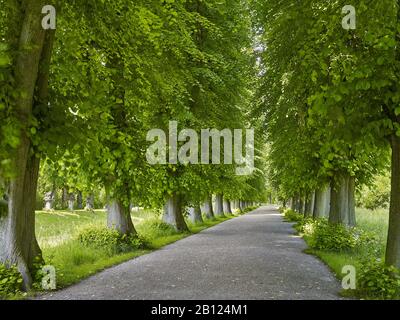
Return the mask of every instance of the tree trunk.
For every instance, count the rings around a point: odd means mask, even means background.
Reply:
[[[247,209],[247,201],[244,201],[243,199],[242,204],[242,208],[243,210]]]
[[[45,202],[44,211],[52,211],[53,209],[53,201],[51,200],[46,200]]]
[[[35,236],[35,205],[37,184],[40,160],[31,150],[31,142],[27,134],[30,126],[30,119],[33,114],[33,107],[39,104],[47,105],[48,89],[48,75],[53,38],[54,34],[48,33],[46,34],[41,25],[42,14],[41,9],[45,4],[45,0],[33,0],[21,3],[19,11],[23,13],[23,21],[21,21],[21,32],[19,36],[18,51],[14,67],[14,86],[19,95],[15,98],[14,113],[20,125],[20,142],[13,155],[15,167],[15,177],[10,181],[9,188],[8,210],[5,216],[0,217],[0,262],[10,266],[16,264],[23,278],[25,291],[32,287],[32,273],[36,256],[41,258],[41,252]],[[39,64],[42,65],[39,73]]]
[[[348,210],[347,206],[348,202],[347,196],[348,196],[347,188],[344,178],[340,177],[336,177],[335,179],[332,179],[331,190],[331,198],[329,218],[329,222],[335,224],[345,224],[346,218],[345,218],[347,210]]]
[[[226,199],[224,199],[223,208],[224,206],[224,214],[231,215],[232,215],[232,211],[231,204],[230,200]]]
[[[202,216],[200,205],[194,205],[193,207],[189,208],[189,217],[191,222],[195,224],[200,224],[204,222]]]
[[[38,174],[40,160],[33,155],[27,161],[25,169],[25,174],[22,178],[20,176],[11,181],[8,205],[8,214],[0,218],[0,262],[8,266],[16,265],[24,280],[24,289],[29,290],[32,285],[32,273],[34,266],[35,258],[41,259],[41,251],[37,242],[35,234],[35,204]],[[20,165],[21,158],[18,161]]]
[[[355,227],[356,225],[355,200],[355,177],[349,177],[348,184],[348,205],[349,209],[348,214],[348,225],[351,227]]]
[[[387,242],[386,255],[386,265],[390,266],[394,266],[400,269],[400,138],[395,135],[391,137],[392,157],[392,161],[391,168],[392,166],[391,179],[391,195],[389,215],[389,226]]]
[[[344,175],[337,175],[332,179],[331,192],[331,201],[329,217],[329,222],[333,224],[342,224],[351,227],[355,226],[355,199],[354,201],[355,183],[354,178],[349,176],[348,173]]]
[[[309,211],[311,218],[313,215],[315,204],[315,190],[313,190],[311,194],[311,204],[310,211]]]
[[[313,193],[307,195],[306,198],[305,207],[304,216],[307,217],[311,217],[313,216],[313,212],[315,197],[315,192],[311,192]]]
[[[55,198],[55,193],[54,191],[50,191],[45,194],[44,200],[45,204],[44,209],[46,211],[51,211],[53,210],[53,206]]]
[[[291,199],[290,205],[290,209],[294,211],[296,211],[296,200],[293,196]]]
[[[326,185],[316,190],[315,195],[315,204],[313,214],[314,219],[325,218],[329,218],[330,204],[331,190],[329,185]]]
[[[221,194],[217,194],[216,197],[215,210],[214,215],[220,217],[224,217],[223,202],[223,195]]]
[[[299,213],[300,213],[301,209],[301,200],[299,195],[296,195],[295,200],[295,211]]]
[[[77,193],[77,208],[78,210],[82,210],[83,208],[83,202],[82,193],[83,192],[79,191]]]
[[[163,221],[168,224],[174,227],[177,231],[182,232],[189,231],[184,218],[183,216],[181,198],[177,194],[173,194],[173,195],[169,197],[164,207],[164,210]]]
[[[214,217],[213,207],[212,202],[212,198],[213,197],[209,196],[208,197],[204,203],[203,207],[204,213],[207,219],[213,219]]]
[[[231,202],[230,200],[230,203],[232,214],[236,208],[236,200],[232,200]]]
[[[93,211],[94,209],[94,196],[93,194],[89,194],[86,198],[86,202],[85,209],[87,211]]]
[[[233,200],[231,203],[231,209],[233,213],[236,213],[237,210],[241,210],[238,208],[240,207],[239,205],[239,201],[237,200]]]
[[[70,211],[74,211],[75,207],[75,195],[73,193],[69,193],[71,194],[68,194],[68,210]]]
[[[62,190],[61,203],[61,209],[63,209],[63,210],[68,207],[68,203],[67,205],[68,199],[68,194],[66,186],[65,188],[64,186]]]
[[[111,200],[107,206],[108,215],[107,218],[107,225],[109,229],[113,229],[118,231],[119,233],[128,235],[137,233],[134,227],[131,217],[130,213],[129,206],[124,205],[122,201],[116,200]]]
[[[300,197],[299,202],[299,208],[298,212],[302,214],[304,214],[304,206],[305,204],[304,199],[301,195]]]

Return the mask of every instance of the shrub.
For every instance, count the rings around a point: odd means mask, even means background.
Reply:
[[[298,213],[291,209],[286,209],[284,212],[284,216],[286,221],[293,222],[300,222],[304,220],[304,216]]]
[[[9,267],[9,268],[4,265],[0,264],[0,297],[6,297],[11,295],[15,295],[21,292],[22,288],[23,280],[21,275],[15,266]]]
[[[339,224],[335,225],[330,225],[327,221],[323,220],[318,220],[311,226],[305,226],[304,230],[306,235],[310,237],[309,242],[310,247],[320,250],[339,251],[351,249],[355,248],[357,244],[356,238],[354,236],[351,230]]]
[[[296,224],[294,227],[298,232],[300,234],[310,234],[313,232],[315,225],[315,220],[314,220],[311,218],[304,218],[302,215],[298,214],[296,214],[298,215],[291,219],[298,219]]]
[[[400,297],[400,271],[393,267],[388,267],[384,265],[384,263],[378,260],[371,260],[373,261],[368,261],[362,264],[362,267],[358,275],[357,288],[358,294],[364,297],[372,299],[395,299]]]
[[[147,220],[138,226],[140,229],[140,233],[147,239],[153,239],[162,237],[175,235],[180,233],[176,231],[174,227],[158,219],[153,218],[155,219],[151,219]]]
[[[133,250],[146,248],[145,241],[138,236],[134,234],[130,235],[121,235],[118,231],[105,228],[90,228],[82,231],[78,236],[78,240],[82,245],[87,247],[104,248],[108,249],[112,254],[117,253],[128,252]]]
[[[373,237],[366,233],[355,228],[348,228],[340,224],[329,224],[327,220],[321,219],[314,221],[310,220],[304,223],[302,230],[310,247],[314,249],[320,250],[337,251],[350,250],[356,247],[367,243],[373,241]]]

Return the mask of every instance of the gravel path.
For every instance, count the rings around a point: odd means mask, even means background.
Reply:
[[[314,257],[301,252],[307,247],[302,239],[294,235],[291,224],[283,222],[282,217],[274,207],[263,207],[249,214],[230,220],[149,254],[108,269],[77,284],[63,290],[39,297],[39,299],[133,299],[137,300],[192,299],[216,300],[231,299],[308,299],[340,299],[338,295],[340,288],[339,283],[324,264]]]

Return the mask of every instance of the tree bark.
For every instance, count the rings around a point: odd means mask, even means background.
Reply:
[[[243,212],[245,208],[245,202],[243,200],[239,200],[239,208],[241,212]]]
[[[224,206],[224,214],[231,215],[232,215],[232,211],[231,204],[230,200],[226,199],[224,199],[223,208]]]
[[[54,191],[50,191],[45,194],[44,200],[45,204],[44,209],[46,211],[52,211],[53,209],[54,200],[55,196],[55,192]]]
[[[86,198],[86,202],[85,209],[87,211],[93,211],[94,209],[94,196],[93,194],[89,194]]]
[[[234,215],[235,212],[236,214],[236,210],[239,210],[239,201],[237,200],[233,200],[231,203],[231,209]]]
[[[356,225],[355,200],[355,177],[349,177],[348,184],[348,225],[351,227],[355,227]]]
[[[215,213],[214,211],[215,216],[222,217],[224,217],[223,202],[223,195],[221,194],[217,194],[216,196],[215,209]]]
[[[299,201],[299,208],[298,212],[302,214],[304,214],[304,206],[305,204],[303,196],[300,196]]]
[[[21,23],[21,32],[19,36],[18,51],[14,67],[14,86],[19,95],[15,98],[14,112],[20,125],[20,142],[13,155],[15,167],[15,177],[9,183],[9,195],[7,215],[0,217],[0,262],[9,266],[16,264],[23,278],[24,289],[29,290],[32,285],[32,274],[34,267],[35,258],[41,258],[41,252],[35,236],[35,205],[37,184],[40,160],[31,149],[32,145],[28,133],[35,105],[47,103],[48,93],[48,76],[54,33],[46,33],[41,26],[41,9],[45,4],[45,0],[32,0],[21,3],[20,11],[24,13]]]
[[[331,201],[329,217],[329,222],[333,224],[346,224],[346,219],[348,208],[348,193],[346,181],[344,177],[340,177],[336,176],[332,181],[331,188]]]
[[[214,214],[212,202],[212,197],[213,196],[209,195],[204,203],[203,207],[204,213],[207,219],[212,219],[214,218]]]
[[[183,215],[182,208],[181,197],[176,194],[174,194],[168,198],[166,203],[164,207],[164,210],[163,221],[168,224],[174,227],[177,231],[182,232],[184,232],[189,231]]]
[[[331,190],[329,185],[326,185],[316,190],[315,195],[315,204],[313,214],[314,219],[325,218],[329,218],[330,204]]]
[[[124,205],[122,201],[117,200],[113,200],[108,203],[107,209],[108,213],[107,220],[107,225],[109,229],[113,229],[118,231],[119,233],[128,235],[137,233],[134,227],[131,217],[130,213],[129,206]]]
[[[77,193],[77,208],[78,210],[82,210],[83,208],[83,200],[82,193],[83,192],[79,191]]]
[[[310,211],[310,215],[312,218],[313,214],[315,205],[315,190],[313,190],[313,192],[311,194],[311,205],[310,209],[309,213]]]
[[[355,202],[354,198],[355,186],[355,180],[347,174],[340,174],[342,175],[337,175],[332,179],[331,192],[331,201],[329,217],[329,222],[333,224],[342,224],[346,226],[351,227],[355,226]]]
[[[239,209],[242,214],[244,210],[245,209],[244,205],[244,201],[243,200],[239,200]]]
[[[68,203],[67,205],[68,199],[68,194],[66,186],[65,188],[64,186],[62,190],[61,203],[61,209],[63,209],[63,210],[68,207]]]
[[[387,242],[386,255],[385,263],[389,266],[394,266],[400,269],[400,138],[395,135],[391,137],[392,157],[392,161],[391,165],[392,169],[391,176],[391,196],[389,214],[389,226]]]
[[[305,207],[304,216],[307,217],[311,217],[313,216],[313,212],[315,197],[315,192],[312,192],[306,196]]]
[[[300,213],[301,209],[301,202],[300,195],[297,194],[295,197],[295,211],[299,213]]]
[[[200,205],[197,204],[190,208],[189,209],[189,217],[191,222],[195,224],[199,224],[204,222],[202,216]]]
[[[6,216],[0,217],[0,262],[8,266],[16,265],[24,280],[24,289],[29,290],[32,285],[32,273],[34,266],[35,258],[42,259],[40,249],[35,234],[35,204],[38,174],[40,160],[32,154],[27,161],[25,170],[25,174],[23,178],[17,178],[12,181],[10,185],[10,191],[8,205],[8,212]]]
[[[236,208],[236,200],[231,200],[230,203],[232,214]]]
[[[70,211],[74,211],[75,207],[75,195],[73,193],[69,193],[68,196],[68,210]]]
[[[290,205],[290,209],[294,211],[296,211],[296,200],[293,196],[291,199]]]

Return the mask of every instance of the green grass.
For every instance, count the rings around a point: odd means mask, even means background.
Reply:
[[[40,247],[46,250],[46,249],[56,247],[74,238],[79,233],[81,229],[92,226],[104,226],[106,222],[106,213],[102,210],[97,210],[93,212],[82,211],[69,212],[67,211],[56,211],[52,212],[36,211],[36,233]]]
[[[357,222],[359,227],[366,231],[374,233],[380,240],[384,246],[386,245],[385,241],[386,241],[388,229],[389,213],[387,209],[379,209],[374,211],[366,209],[357,209],[356,213],[357,215]]]
[[[120,263],[144,254],[150,251],[143,250],[139,250],[127,253],[115,255],[110,255],[107,251],[96,248],[91,248],[83,246],[77,241],[71,240],[59,246],[43,250],[44,257],[47,264],[53,265],[57,271],[57,287],[62,288],[77,282],[106,268]]]
[[[162,223],[155,213],[147,210],[142,210],[132,213],[132,219],[138,232],[146,241],[149,249],[139,250],[121,254],[111,254],[107,249],[85,247],[76,239],[80,231],[89,227],[106,227],[106,213],[101,209],[94,212],[81,211],[69,212],[64,211],[46,212],[39,211],[36,215],[37,237],[43,252],[43,256],[47,264],[53,265],[57,271],[57,287],[62,288],[77,282],[104,269],[158,249],[179,240],[230,219],[236,216],[206,220],[202,223],[194,225],[188,222],[189,232],[180,233]]]
[[[357,219],[357,227],[372,234],[378,239],[375,245],[362,246],[350,252],[333,252],[307,249],[307,253],[314,254],[327,264],[340,280],[343,278],[342,270],[345,265],[353,265],[357,270],[361,270],[363,263],[366,259],[375,258],[383,259],[385,251],[389,215],[387,210],[383,209],[373,210],[362,209],[358,208],[356,211]],[[354,293],[342,291],[343,296],[350,296]]]

